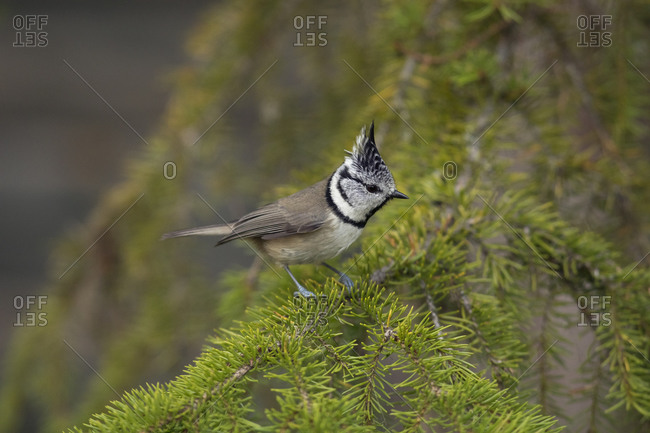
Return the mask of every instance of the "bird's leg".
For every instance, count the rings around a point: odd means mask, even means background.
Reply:
[[[298,291],[294,292],[294,297],[297,297],[302,296],[306,298],[316,298],[316,296],[310,291],[305,288],[300,284],[292,273],[287,265],[285,265],[284,268],[298,288]]]
[[[351,292],[351,288],[354,287],[354,284],[350,278],[344,273],[324,262],[322,264],[326,267],[334,272],[338,275],[339,275],[339,280],[341,283],[345,285],[348,290],[348,294],[352,293]]]

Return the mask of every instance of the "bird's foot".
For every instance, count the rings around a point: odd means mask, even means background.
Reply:
[[[327,295],[321,294],[322,295],[317,295],[301,286],[300,286],[298,291],[294,291],[294,303],[298,303],[302,304],[306,301],[309,304],[321,304],[327,302]]]
[[[298,291],[295,291],[293,295],[294,295],[295,298],[299,298],[301,297],[309,299],[313,298],[314,300],[317,296],[312,292],[306,289],[302,286],[298,284]]]
[[[351,297],[351,290],[354,286],[354,284],[350,277],[348,276],[343,272],[342,272],[331,266],[326,263],[323,263],[324,266],[336,273],[339,277],[339,282],[344,285],[347,289],[347,298]]]
[[[300,284],[292,273],[287,265],[285,265],[284,268],[292,279],[298,290],[294,292],[294,298],[305,298],[309,300],[317,298],[315,294],[305,288]]]
[[[343,273],[341,273],[339,278],[339,282],[340,282],[344,285],[345,285],[348,290],[348,293],[350,293],[350,289],[354,287],[354,284],[350,277]]]

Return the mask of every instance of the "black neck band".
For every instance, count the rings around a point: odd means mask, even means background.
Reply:
[[[369,217],[368,217],[363,221],[355,221],[343,214],[339,208],[334,202],[331,195],[332,182],[334,175],[332,175],[328,181],[326,191],[326,197],[327,203],[330,208],[339,219],[345,223],[352,225],[360,229],[364,228],[367,222]],[[339,185],[333,186],[338,188],[341,195],[346,202],[348,201],[347,197],[341,190]],[[374,211],[371,213],[374,214]]]

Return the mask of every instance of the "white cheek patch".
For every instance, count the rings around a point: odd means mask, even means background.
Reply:
[[[366,219],[366,211],[363,209],[358,209],[350,205],[344,198],[339,189],[340,174],[337,170],[332,177],[331,181],[329,184],[329,190],[332,201],[342,215],[356,222],[365,223]]]

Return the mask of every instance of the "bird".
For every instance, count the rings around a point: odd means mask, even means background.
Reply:
[[[375,141],[373,120],[367,135],[365,125],[357,137],[352,151],[347,151],[343,163],[327,178],[293,194],[261,207],[232,222],[185,229],[163,234],[162,239],[190,236],[222,236],[215,246],[239,239],[246,240],[260,256],[284,268],[297,288],[295,297],[315,298],[314,294],[301,285],[288,267],[299,264],[311,264],[320,263],[337,274],[340,282],[346,286],[349,294],[354,284],[346,274],[324,262],[337,256],[349,247],[361,234],[369,219],[391,199],[408,199],[407,195],[397,190],[393,176],[379,153]]]

